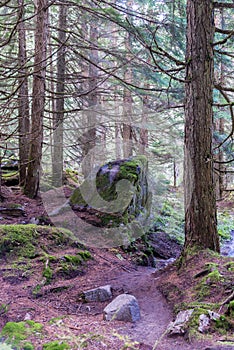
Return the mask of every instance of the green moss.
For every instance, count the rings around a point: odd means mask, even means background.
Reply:
[[[46,253],[49,254],[50,250],[57,250],[63,247],[68,246],[74,245],[74,235],[68,230],[46,226],[41,226],[29,224],[30,225],[0,225],[0,258],[3,257],[12,258],[15,260],[21,258],[25,258],[32,259],[37,257]]]
[[[66,317],[67,316],[60,316],[56,317],[51,318],[50,322],[49,320],[49,324],[55,324],[59,321],[60,321]]]
[[[127,224],[128,222],[128,216],[126,212],[125,213],[121,215],[117,213],[118,214],[109,214],[105,213],[103,216],[103,213],[100,217],[103,226],[119,227],[118,226],[122,223]]]
[[[87,204],[82,195],[79,187],[77,188],[73,191],[71,198],[70,196],[70,201],[71,205],[76,205],[83,206],[87,205]]]
[[[71,263],[71,264],[76,266],[81,265],[81,264],[83,260],[81,257],[82,256],[76,255],[64,255],[64,259],[68,262]]]
[[[194,309],[194,310],[189,321],[188,328],[188,335],[190,339],[193,337],[198,335],[199,333],[198,334],[199,321],[200,315],[205,314],[203,315],[208,315],[208,313],[207,309],[200,307],[196,309]]]
[[[34,347],[32,343],[28,342],[23,345],[23,350],[34,350]]]
[[[38,284],[33,288],[32,293],[32,294],[34,297],[38,297],[38,296],[40,293],[43,286],[43,284]]]
[[[223,280],[223,277],[222,276],[217,269],[213,271],[208,274],[205,278],[206,282],[212,284],[216,284],[218,282]]]
[[[228,271],[233,272],[234,272],[234,261],[229,261],[228,263],[224,264],[224,267],[227,268]]]
[[[231,326],[227,319],[224,315],[221,315],[219,319],[215,320],[215,329],[219,331],[219,333],[224,334],[225,334],[230,330]]]
[[[54,341],[47,343],[43,345],[43,350],[67,350],[71,349],[69,345],[65,342]]]
[[[50,284],[51,281],[53,276],[53,272],[51,268],[49,267],[51,266],[46,266],[43,271],[42,275],[45,279],[46,277],[46,284]]]
[[[74,277],[83,273],[83,268],[78,267],[80,266],[86,261],[92,257],[89,251],[80,251],[75,255],[73,255],[67,254],[58,259],[57,264],[55,268],[55,275],[65,275],[63,276],[67,278],[71,277],[70,278]]]
[[[12,178],[16,178],[18,176],[19,172],[17,171],[9,171],[4,173],[3,171],[2,176],[3,180],[5,179],[9,180],[8,179]]]
[[[104,165],[96,175],[96,189],[100,196],[104,201],[111,202],[115,201],[117,198],[124,203],[122,207],[120,202],[118,202],[121,209],[125,207],[126,199],[129,199],[129,191],[122,191],[120,196],[118,198],[117,185],[121,180],[129,180],[132,185],[134,185],[135,191],[134,196],[141,202],[132,201],[127,209],[116,213],[105,213],[105,209],[99,212],[97,211],[99,217],[101,221],[101,226],[119,227],[121,223],[126,224],[140,214],[140,209],[146,205],[146,194],[142,194],[141,181],[141,170],[143,173],[143,169],[147,170],[147,158],[144,156],[139,156],[137,157],[133,157],[127,160],[122,160],[108,163]],[[82,184],[80,188],[75,189],[70,199],[70,203],[74,208],[77,206],[85,206],[90,202],[95,209],[95,196],[91,193],[87,193],[87,204],[81,193]],[[108,171],[112,169],[114,170],[114,176]]]
[[[1,336],[5,339],[7,340],[5,341],[18,349],[22,349],[29,350],[33,349],[33,347],[31,343],[25,341],[28,337],[34,333],[38,333],[42,331],[43,325],[42,325],[31,320],[27,320],[29,321],[13,322],[8,322],[3,328],[1,332]]]
[[[196,301],[192,302],[188,302],[190,303],[184,302],[180,303],[175,305],[174,307],[174,311],[176,314],[180,311],[182,310],[195,309],[210,310],[218,312],[219,308],[220,308],[220,304],[218,303],[208,303]]]
[[[9,305],[7,304],[4,303],[0,304],[0,315],[4,315],[8,312],[9,308]]]
[[[198,291],[197,297],[198,296],[200,300],[210,295],[212,285],[213,286],[217,287],[217,283],[221,282],[223,281],[223,277],[217,269],[216,269],[212,271],[209,274],[203,278],[202,279],[200,283],[196,286],[196,290]]]
[[[68,168],[66,169],[65,170],[66,176],[76,183],[78,183],[79,182],[78,177],[78,171]]]
[[[37,239],[39,235],[37,231],[37,225],[2,225],[0,228],[0,256],[9,255],[11,254],[23,257],[30,258],[35,258],[37,255],[37,251],[35,246],[33,243]]]
[[[229,311],[229,314],[232,319],[234,319],[234,300],[229,303],[229,309],[228,307]]]
[[[86,250],[82,251],[81,251],[76,254],[78,255],[85,261],[92,258],[92,256],[90,252]]]
[[[215,270],[216,269],[217,271],[218,264],[213,262],[207,262],[206,264],[205,262],[205,267],[211,270]]]

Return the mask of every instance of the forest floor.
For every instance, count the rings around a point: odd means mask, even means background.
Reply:
[[[3,256],[1,260],[0,275],[0,330],[8,322],[18,322],[28,320],[32,320],[40,324],[44,328],[28,335],[27,340],[33,344],[35,350],[47,349],[42,345],[57,340],[57,344],[68,343],[72,350],[84,349],[109,350],[139,349],[146,350],[205,350],[224,343],[230,345],[224,349],[234,349],[234,340],[233,333],[227,332],[225,334],[213,331],[211,335],[205,336],[200,333],[200,339],[188,336],[168,336],[165,332],[170,322],[175,319],[175,305],[190,305],[194,302],[213,303],[223,303],[233,291],[233,265],[229,265],[233,260],[204,252],[193,256],[180,271],[175,263],[158,271],[150,267],[136,266],[132,261],[130,255],[120,249],[91,249],[90,251],[92,258],[85,262],[80,273],[56,274],[46,283],[42,282],[43,271],[45,263],[41,256],[25,261],[21,259],[16,263],[13,257]],[[81,297],[83,291],[108,284],[113,287],[113,297],[123,293],[132,294],[137,298],[141,312],[141,319],[135,323],[126,323],[118,321],[107,322],[103,320],[103,309],[109,302],[99,302],[85,303]],[[37,217],[45,214],[42,204],[39,200],[31,200],[23,196],[18,191],[7,193],[7,202],[18,203],[24,206],[26,217],[2,218],[1,224],[11,224],[28,223],[32,217]],[[204,295],[199,297],[195,292],[197,286],[207,274],[210,266],[216,267],[225,278],[225,282],[217,280],[210,286],[209,293],[204,288]],[[77,247],[70,245],[55,248],[52,252],[54,257],[74,256],[77,252]],[[227,306],[224,302],[222,311],[226,311]],[[53,349],[66,349],[57,345]],[[43,237],[46,246],[48,237]]]

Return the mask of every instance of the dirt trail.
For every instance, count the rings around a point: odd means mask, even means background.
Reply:
[[[126,325],[123,329],[123,333],[128,335],[132,339],[142,343],[142,349],[167,350],[203,350],[206,348],[205,344],[200,343],[192,344],[187,343],[182,336],[170,337],[164,334],[168,325],[173,319],[172,311],[165,299],[159,291],[157,287],[158,281],[152,274],[155,270],[155,269],[143,267],[138,267],[137,271],[133,272],[122,272],[117,276],[109,281],[114,289],[134,295],[137,299],[141,310],[141,320],[132,326]]]

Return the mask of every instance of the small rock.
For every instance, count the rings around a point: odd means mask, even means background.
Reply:
[[[205,333],[208,329],[210,325],[210,321],[213,320],[215,321],[216,320],[220,318],[220,314],[217,313],[210,310],[208,310],[208,315],[202,314],[200,315],[199,320],[199,325],[198,329],[201,333]]]
[[[39,219],[34,217],[33,217],[29,220],[29,224],[31,224],[38,225],[39,223]]]
[[[220,314],[217,313],[210,310],[208,310],[208,313],[211,320],[218,320],[220,318]]]
[[[25,318],[24,316],[24,321],[29,320],[31,320],[31,316],[30,313],[26,313]]]
[[[166,259],[168,260],[154,258],[155,268],[158,270],[163,269],[170,264],[172,264],[175,260],[175,258]]]
[[[181,311],[179,312],[177,316],[175,321],[170,323],[167,329],[168,333],[171,335],[176,335],[174,334],[182,335],[185,333],[187,324],[194,310],[195,309],[187,309],[189,310]]]
[[[210,319],[207,315],[203,314],[202,313],[199,317],[199,326],[198,328],[199,332],[204,333],[209,329],[210,323]]]
[[[102,286],[97,288],[86,291],[83,292],[84,297],[85,301],[90,302],[99,301],[103,302],[104,301],[110,300],[112,297],[112,293],[111,289],[112,289],[110,285],[105,285],[107,286]]]
[[[105,307],[104,312],[104,319],[108,321],[115,320],[123,321],[128,322],[135,322],[139,320],[140,318],[140,311],[139,306],[137,300],[133,295],[126,294],[122,294],[117,297],[109,304]]]

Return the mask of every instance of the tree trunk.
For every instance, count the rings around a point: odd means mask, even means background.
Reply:
[[[133,155],[133,142],[132,119],[132,103],[133,103],[131,91],[126,87],[124,87],[123,98],[123,115],[124,121],[122,129],[123,143],[123,152],[124,158],[128,158]],[[131,37],[129,32],[126,33],[125,42],[126,58],[130,63],[131,61]],[[128,83],[132,83],[132,68],[127,66],[124,75],[124,81]],[[127,2],[128,9],[132,9],[132,0],[131,0]]]
[[[141,154],[147,154],[146,149],[148,146],[148,133],[147,124],[148,120],[147,116],[148,108],[148,96],[146,95],[147,96],[143,96],[142,100],[143,104],[142,109],[142,115],[140,133],[140,141],[139,150]],[[149,84],[147,83],[143,85],[145,88],[149,88]]]
[[[19,73],[20,77],[19,77],[18,114],[18,121],[19,143],[19,180],[20,186],[24,186],[26,178],[28,162],[29,148],[29,142],[30,118],[29,107],[28,84],[27,69],[25,66],[27,61],[26,46],[26,32],[24,18],[24,0],[18,0],[19,21],[18,26],[18,53]]]
[[[219,251],[219,241],[217,231],[215,188],[213,174],[212,133],[213,123],[212,100],[212,95],[214,79],[214,64],[212,43],[214,34],[213,7],[212,1],[204,0],[187,0],[187,39],[186,60],[187,64],[186,75],[186,83],[185,92],[186,96],[185,107],[185,248],[185,252],[191,247],[197,246],[201,248],[209,248],[215,251]]]
[[[48,19],[48,0],[37,0],[35,3],[36,16],[35,37],[35,55],[34,64],[33,85],[33,89],[31,125],[31,134],[28,173],[24,190],[25,194],[32,198],[36,197],[38,192],[40,176],[40,172],[42,152],[43,132],[43,122],[45,98],[45,86],[46,64],[47,37]]]
[[[54,130],[53,137],[53,149],[52,172],[52,184],[57,187],[62,186],[63,182],[63,131],[64,109],[64,102],[65,80],[65,68],[66,64],[65,59],[65,48],[64,44],[66,40],[66,35],[67,9],[66,5],[61,4],[59,8],[59,15],[58,26],[59,30],[58,35],[58,44],[61,48],[58,50],[57,65],[57,71],[56,94],[56,109],[55,113],[53,126]]]
[[[82,171],[85,177],[89,175],[91,170],[94,166],[94,159],[92,151],[96,144],[96,138],[97,134],[96,123],[97,116],[96,115],[96,111],[98,100],[97,86],[98,78],[98,70],[96,66],[98,62],[98,49],[94,49],[98,46],[98,23],[92,22],[89,29],[89,41],[94,48],[91,47],[90,49],[89,56],[90,61],[95,64],[89,64],[87,68],[88,78],[88,86],[87,110],[85,114],[86,126],[86,132],[82,136],[83,141],[82,150],[83,158],[82,167]]]
[[[218,149],[217,161],[220,163],[216,164],[216,169],[218,166],[218,171],[216,185],[216,189],[217,199],[222,200],[225,187],[224,183],[225,171],[224,157],[224,153],[222,147]],[[221,85],[225,86],[225,65],[224,61],[223,56],[221,56],[220,73],[220,81]],[[217,130],[220,135],[224,135],[225,130],[224,129],[224,119],[222,116],[218,121]],[[223,9],[221,9],[221,28],[225,30],[225,21],[224,16]]]

